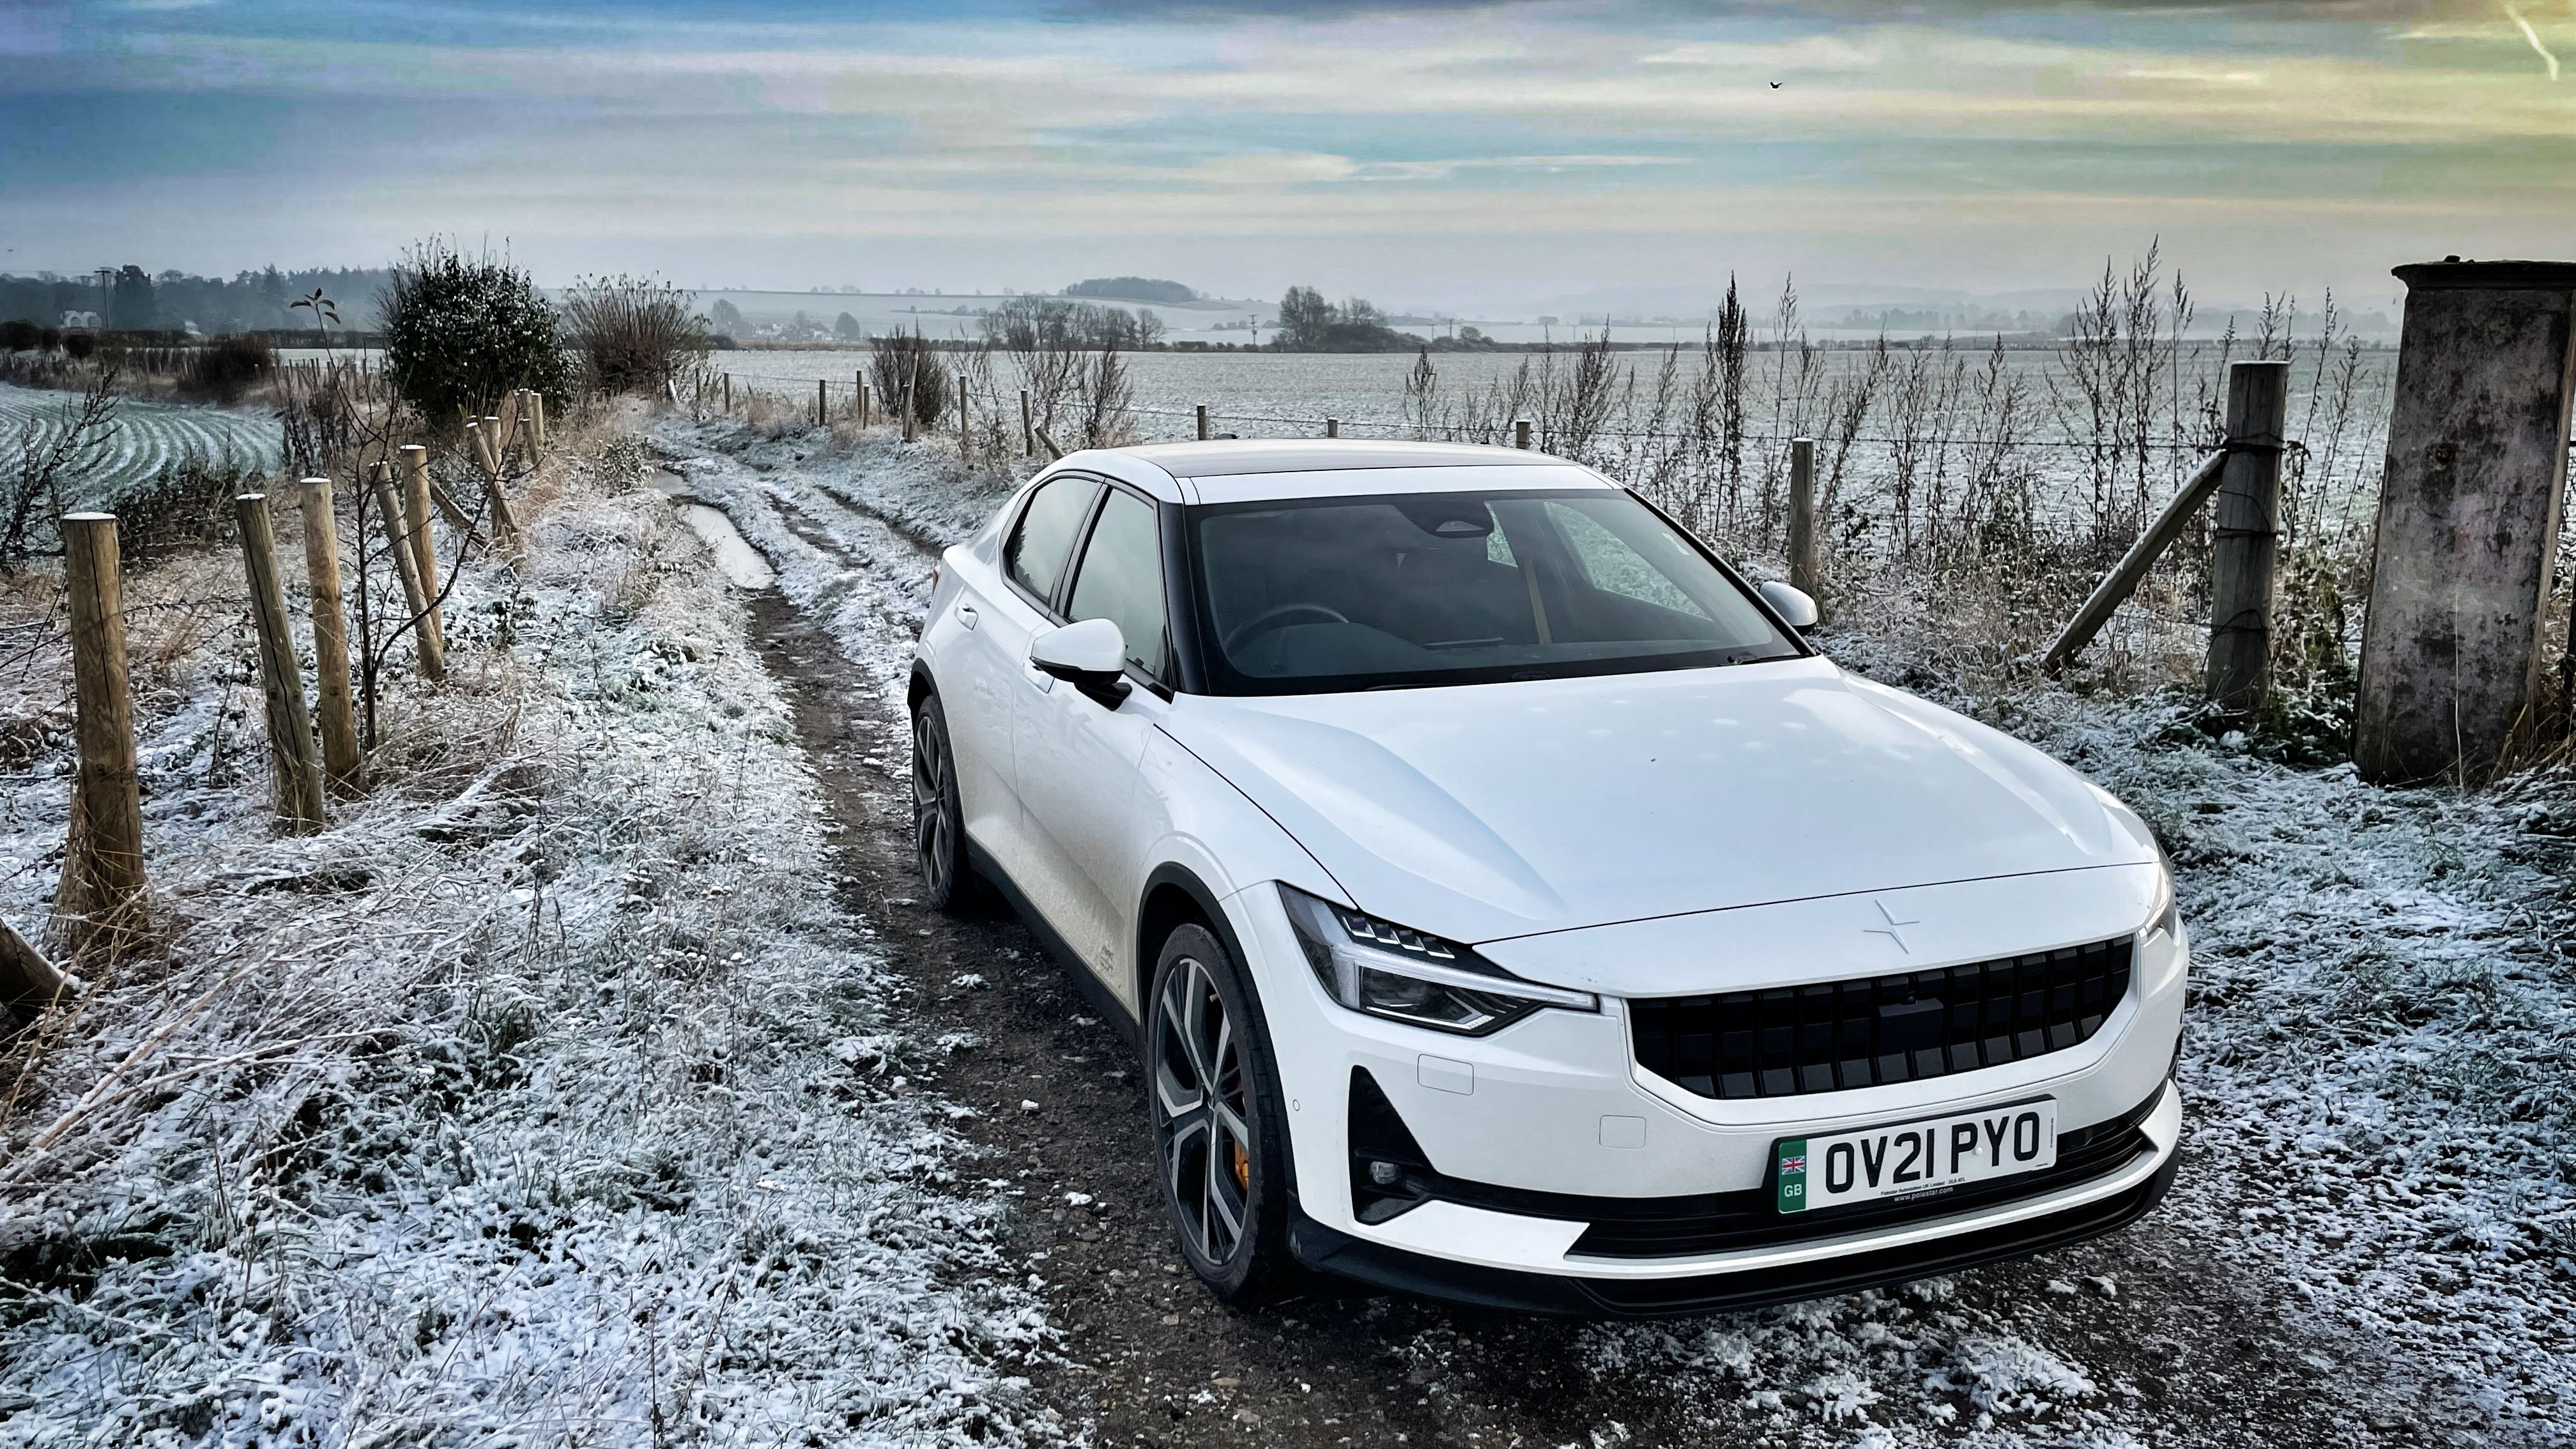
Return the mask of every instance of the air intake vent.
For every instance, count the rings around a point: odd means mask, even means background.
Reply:
[[[2134,940],[2125,939],[1932,971],[1717,995],[1632,1000],[1628,1005],[1635,1058],[1646,1069],[1698,1095],[1725,1099],[1798,1095],[1911,1081],[2004,1064],[2073,1047],[2091,1037],[2130,989]]]

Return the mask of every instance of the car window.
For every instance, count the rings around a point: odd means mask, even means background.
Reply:
[[[1705,619],[1709,613],[1677,586],[1674,581],[1593,515],[1561,502],[1549,502],[1545,509],[1588,583],[1595,588]]]
[[[1153,504],[1122,490],[1111,490],[1086,547],[1070,603],[1070,621],[1105,618],[1117,624],[1125,640],[1129,661],[1157,678],[1165,672],[1166,616],[1158,518]]]
[[[1353,496],[1196,507],[1188,515],[1207,677],[1218,693],[1297,693],[1529,679],[1735,664],[1800,655],[1801,646],[1778,630],[1742,585],[1649,508],[1621,492],[1587,489]]]
[[[1004,564],[1008,576],[1040,601],[1051,601],[1078,531],[1099,485],[1091,478],[1067,475],[1047,482],[1031,498],[1004,549]]]

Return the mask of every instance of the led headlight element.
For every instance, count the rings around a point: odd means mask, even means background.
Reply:
[[[1466,1035],[1485,1035],[1545,1007],[1597,1012],[1599,999],[1592,994],[1523,981],[1500,971],[1465,947],[1394,925],[1282,885],[1281,900],[1308,960],[1325,992],[1346,1008],[1418,1026]]]

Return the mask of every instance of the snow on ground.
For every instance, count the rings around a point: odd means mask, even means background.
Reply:
[[[117,404],[115,432],[99,467],[87,471],[79,503],[94,504],[151,481],[157,472],[192,458],[214,465],[264,471],[277,466],[280,439],[275,419],[263,412],[121,399]],[[80,406],[80,393],[0,384],[0,438],[15,443],[23,426],[33,422],[38,439],[50,438]]]
[[[2569,959],[2576,796],[2562,776],[2536,776],[2484,794],[2372,788],[2345,769],[2296,770],[2198,732],[2179,697],[2084,700],[2048,686],[2007,685],[1964,694],[1882,639],[1831,640],[1847,666],[1895,679],[2046,747],[2141,810],[2172,854],[2196,958],[2182,1072],[2191,1117],[2187,1168],[2146,1242],[2189,1248],[2197,1271],[2234,1274],[2289,1303],[2294,1341],[2258,1345],[2337,1369],[2356,1417],[2429,1437],[2443,1428],[2548,1443],[2576,1414],[2576,968]],[[2108,1274],[2047,1281],[2044,1304],[1994,1303],[1949,1280],[1683,1325],[1605,1326],[1588,1332],[1586,1372],[1604,1382],[1649,1372],[1683,1392],[1764,1413],[1783,1443],[2189,1443],[2191,1426],[2159,1421],[2134,1383],[2050,1342],[2056,1305],[2119,1300],[2123,1285]],[[790,597],[844,624],[844,648],[892,685],[927,582],[929,544],[961,538],[999,498],[999,482],[967,483],[940,450],[663,419],[651,435],[696,495],[725,509],[777,565]],[[2148,1343],[2174,1360],[2227,1356],[2229,1344]]]
[[[1062,1437],[1012,1372],[1047,1342],[1034,1288],[994,1248],[1002,1186],[982,1180],[950,1124],[970,1111],[916,1091],[907,1073],[972,1041],[918,1042],[891,1024],[873,932],[819,889],[833,857],[779,695],[746,644],[744,611],[631,467],[577,468],[534,510],[534,577],[475,569],[448,609],[457,678],[441,691],[399,682],[381,787],[310,840],[268,834],[256,769],[240,770],[247,655],[237,634],[217,638],[146,722],[151,861],[170,956],[106,975],[8,1118],[0,1190],[0,1444],[667,1443],[1031,1443]],[[56,747],[10,788],[3,906],[22,924],[41,910],[64,809]]]

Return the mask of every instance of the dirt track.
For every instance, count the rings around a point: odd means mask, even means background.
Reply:
[[[1223,1309],[1181,1270],[1156,1189],[1135,1057],[1014,918],[953,921],[918,907],[909,850],[907,728],[823,631],[774,590],[757,597],[755,630],[767,664],[786,686],[845,848],[837,892],[880,927],[924,1034],[973,1031],[982,1044],[952,1058],[932,1087],[982,1114],[966,1126],[993,1154],[971,1174],[1016,1181],[1024,1194],[1014,1248],[1046,1283],[1062,1361],[1036,1369],[1034,1393],[1107,1445],[1248,1442],[1291,1445],[1852,1444],[1882,1425],[1908,1441],[2289,1445],[2511,1442],[2445,1389],[2412,1382],[2368,1343],[2326,1333],[2281,1288],[2221,1263],[2171,1210],[2111,1239],[2041,1261],[1963,1274],[1938,1287],[1800,1309],[1632,1329],[1563,1323],[1332,1289],[1257,1312]],[[2091,1392],[2002,1403],[1944,1370],[1963,1344],[2001,1336],[2037,1345],[2090,1378]],[[790,518],[798,537],[832,552],[823,530]]]

